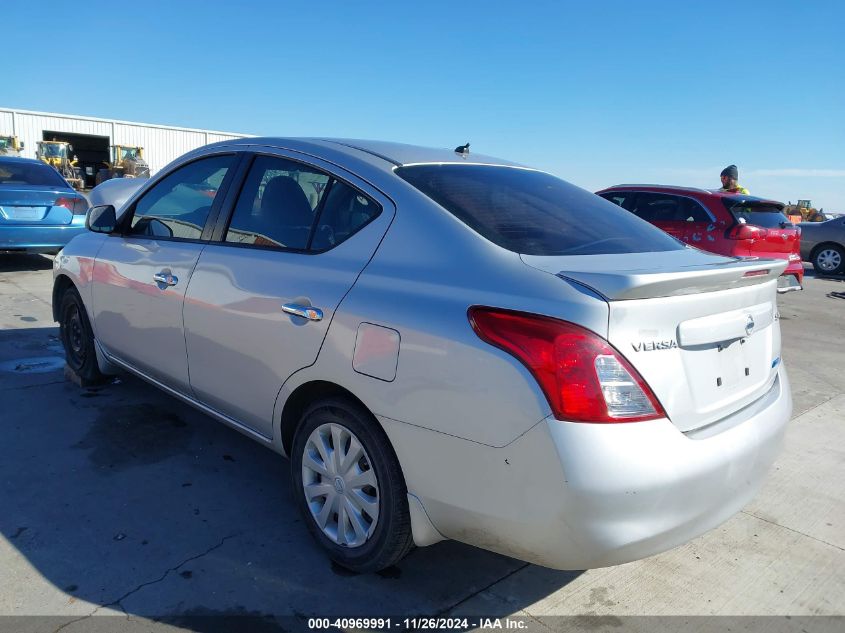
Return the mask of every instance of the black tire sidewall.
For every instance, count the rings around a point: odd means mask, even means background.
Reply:
[[[293,494],[310,532],[335,562],[347,568],[364,573],[378,570],[390,565],[406,553],[409,548],[402,542],[410,538],[410,522],[406,488],[398,461],[383,431],[369,414],[353,403],[342,399],[328,399],[315,404],[304,413],[295,434],[291,452]],[[379,485],[380,508],[376,528],[371,538],[363,545],[352,549],[340,546],[324,535],[314,519],[306,502],[302,483],[302,457],[306,441],[314,429],[329,422],[344,426],[358,438],[368,455]]]
[[[65,352],[65,356],[68,367],[79,376],[88,381],[96,381],[102,377],[98,367],[93,333],[85,307],[78,292],[75,288],[69,288],[62,296],[60,312],[60,336]],[[84,357],[82,364],[78,367],[70,361],[70,344],[68,338],[67,324],[68,314],[73,307],[79,311],[80,325],[82,330]]]
[[[845,249],[835,244],[827,244],[817,249],[813,254],[812,263],[816,273],[824,275],[837,275],[843,273],[845,270]],[[839,267],[830,271],[826,271],[819,266],[817,262],[819,255],[826,250],[836,250],[840,255],[841,261]]]

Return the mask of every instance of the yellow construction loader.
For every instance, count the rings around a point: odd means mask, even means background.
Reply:
[[[24,148],[24,144],[20,142],[17,136],[0,136],[0,156],[18,156]]]
[[[143,157],[143,147],[119,145],[110,145],[111,158],[110,162],[104,162],[106,168],[99,169],[96,178],[96,185],[111,178],[148,178],[150,174],[149,167]]]
[[[62,141],[38,141],[36,153],[37,158],[56,169],[75,189],[82,189],[84,186],[84,180],[82,176],[81,171],[76,165],[78,161],[76,156],[71,157],[71,153],[74,149],[69,143]]]

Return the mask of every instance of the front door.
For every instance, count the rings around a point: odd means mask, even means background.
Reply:
[[[108,354],[183,393],[190,393],[182,315],[183,302],[190,278],[210,231],[209,219],[219,204],[217,195],[236,160],[235,154],[228,154],[199,159],[175,170],[152,186],[127,212],[121,234],[109,235],[95,260],[92,286],[93,324],[97,339]]]
[[[221,240],[208,245],[201,254],[187,292],[184,314],[191,386],[198,400],[267,437],[272,437],[275,400],[284,381],[296,371],[315,362],[335,310],[377,248],[394,213],[390,201],[347,174],[342,181],[319,166],[303,164],[280,156],[256,155]]]

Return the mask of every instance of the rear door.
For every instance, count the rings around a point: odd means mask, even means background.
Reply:
[[[259,154],[254,159],[227,220],[217,228],[217,240],[202,251],[188,289],[184,310],[185,330],[192,391],[201,402],[266,437],[272,437],[275,400],[284,381],[296,371],[315,362],[335,310],[374,253],[394,214],[393,204],[387,198],[352,175],[310,157],[307,164],[283,153]]]
[[[97,339],[109,354],[176,390],[186,394],[190,392],[182,314],[184,297],[194,267],[211,233],[211,223],[222,201],[219,193],[224,191],[232,175],[237,158],[236,154],[223,154],[198,159],[171,172],[152,186],[127,210],[122,233],[107,236],[95,262],[92,287],[94,326]]]

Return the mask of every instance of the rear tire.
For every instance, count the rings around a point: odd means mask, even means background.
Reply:
[[[311,534],[337,564],[359,573],[375,572],[395,564],[407,554],[413,545],[406,487],[398,460],[384,432],[370,413],[358,404],[345,398],[330,398],[315,403],[303,414],[294,437],[291,455],[293,490],[300,510]]]
[[[66,361],[68,370],[78,379],[80,385],[84,387],[102,383],[105,379],[98,366],[93,332],[84,305],[78,292],[75,288],[69,288],[62,296],[60,310],[60,337],[65,350]]]
[[[813,254],[812,263],[816,273],[830,275],[836,275],[845,271],[845,249],[838,245],[834,244],[826,244],[821,247]]]

